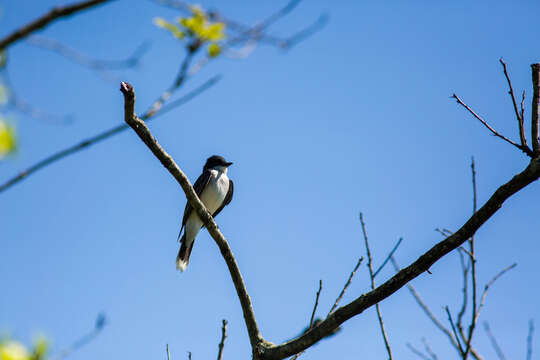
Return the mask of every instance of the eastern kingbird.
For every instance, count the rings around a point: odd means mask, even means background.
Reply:
[[[196,193],[209,212],[215,217],[221,212],[223,208],[231,202],[233,195],[233,181],[228,178],[227,173],[228,167],[234,163],[228,162],[221,156],[214,155],[208,158],[203,168],[203,172],[198,178],[193,186]],[[180,239],[181,246],[176,259],[176,268],[181,271],[185,270],[189,262],[189,258],[192,250],[195,238],[204,224],[188,202],[186,205],[183,217],[182,224],[178,238]]]

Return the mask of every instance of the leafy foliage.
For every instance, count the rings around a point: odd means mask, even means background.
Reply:
[[[221,22],[212,22],[202,8],[198,6],[190,6],[193,16],[189,17],[181,17],[176,19],[176,23],[169,22],[164,19],[159,17],[154,19],[154,24],[159,27],[169,31],[174,37],[180,40],[186,40],[192,48],[195,43],[197,48],[204,44],[208,44],[207,51],[209,57],[213,58],[219,55],[222,49],[218,42],[226,38],[225,32],[226,28],[225,24]]]
[[[47,352],[48,346],[47,341],[41,336],[35,343],[33,348],[30,352],[24,345],[17,341],[8,339],[0,340],[0,360],[40,360],[45,358]]]

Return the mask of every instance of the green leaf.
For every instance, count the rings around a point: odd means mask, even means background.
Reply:
[[[221,48],[219,44],[215,43],[211,43],[208,47],[207,52],[208,50],[208,55],[212,58],[217,57],[221,52]]]
[[[173,36],[179,39],[183,39],[185,37],[185,33],[180,30],[180,28],[173,24],[168,22],[162,18],[157,17],[153,19],[154,24],[157,26],[167,30],[171,32]]]
[[[14,127],[10,125],[4,120],[0,118],[0,159],[1,159],[15,151],[17,147],[16,132]],[[5,360],[4,358],[0,357],[0,360]]]

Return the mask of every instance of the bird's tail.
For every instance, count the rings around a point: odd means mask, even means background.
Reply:
[[[187,244],[185,233],[184,234],[180,240],[181,244],[181,246],[178,254],[176,260],[176,266],[177,270],[184,272],[189,262],[190,255],[193,247],[194,241],[191,241],[190,244]]]

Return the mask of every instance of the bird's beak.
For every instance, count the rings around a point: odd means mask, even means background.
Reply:
[[[232,162],[227,162],[226,165],[226,167],[228,167],[232,165],[234,163]]]

